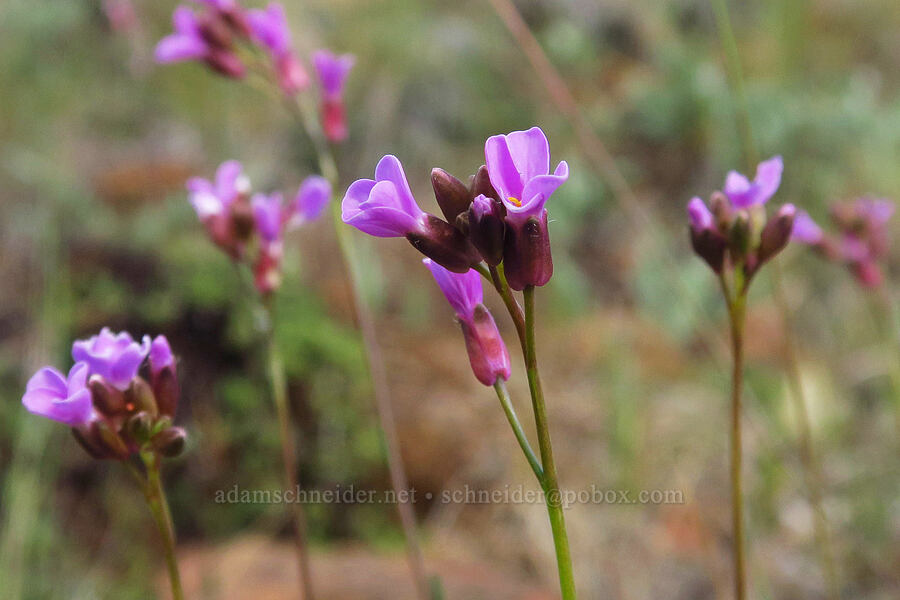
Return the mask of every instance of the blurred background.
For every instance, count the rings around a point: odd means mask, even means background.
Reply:
[[[285,4],[301,52],[323,46],[358,56],[346,91],[351,135],[338,156],[343,186],[370,174],[383,153],[399,156],[422,207],[435,212],[428,172],[436,165],[464,178],[482,164],[485,137],[539,124],[549,137],[554,161],[568,160],[572,176],[549,203],[556,273],[538,296],[540,353],[562,486],[577,490],[681,490],[684,503],[663,505],[576,504],[567,511],[577,577],[583,598],[729,598],[728,377],[725,312],[714,277],[689,249],[683,205],[693,195],[709,195],[742,160],[734,109],[712,11],[705,0],[517,0],[517,6],[613,157],[634,197],[613,190],[488,2],[312,0]],[[0,8],[0,497],[0,596],[12,598],[145,598],[166,588],[156,532],[136,487],[119,465],[91,461],[64,427],[28,415],[19,402],[29,375],[45,363],[68,369],[70,343],[103,327],[168,336],[178,356],[183,391],[178,420],[190,433],[189,450],[165,471],[189,596],[196,598],[287,598],[293,595],[293,563],[283,506],[214,503],[216,490],[280,487],[278,430],[253,325],[252,301],[227,258],[208,241],[185,196],[184,181],[193,174],[209,177],[225,158],[242,160],[256,189],[292,191],[315,168],[314,154],[289,117],[251,87],[215,76],[199,65],[155,66],[152,47],[169,29],[173,1],[134,0],[137,22],[113,28],[97,0],[5,0]],[[449,598],[555,598],[556,577],[546,513],[541,505],[440,503],[442,490],[534,485],[492,392],[472,377],[457,326],[416,252],[401,240],[369,240],[354,230],[364,258],[364,291],[375,310],[394,405],[429,570],[442,575]],[[890,197],[900,191],[900,8],[895,0],[760,0],[731,3],[755,141],[762,157],[783,154],[786,168],[776,203],[793,202],[826,223],[829,203],[865,194]],[[796,244],[779,257],[823,485],[843,599],[900,599],[900,468],[896,409],[900,390],[890,384],[899,346],[876,294],[857,285],[849,273]],[[305,487],[387,490],[390,486],[366,362],[333,229],[328,219],[301,231],[289,240],[278,335],[286,359]],[[745,451],[750,571],[754,598],[825,598],[826,592],[799,446],[799,425],[785,374],[784,323],[766,272],[754,285],[749,316]],[[412,598],[394,507],[365,503],[308,506],[316,579],[323,598]],[[524,419],[530,413],[518,346],[500,303],[488,298],[513,355],[512,395]],[[896,252],[888,265],[888,291],[900,275]]]

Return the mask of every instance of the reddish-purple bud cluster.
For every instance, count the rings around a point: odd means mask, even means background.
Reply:
[[[235,261],[250,264],[253,271],[255,286],[261,295],[269,295],[280,287],[284,236],[286,232],[320,217],[331,196],[331,184],[321,176],[309,176],[301,185],[293,201],[287,205],[280,193],[251,195],[251,185],[238,161],[227,161],[218,168],[214,182],[197,177],[186,182],[190,201],[211,239]]]
[[[488,138],[485,148],[486,163],[471,178],[468,186],[439,167],[432,171],[431,180],[436,200],[446,221],[422,211],[412,194],[401,164],[395,156],[385,156],[376,167],[375,178],[359,180],[350,186],[343,200],[342,211],[344,222],[376,237],[405,237],[422,253],[450,271],[464,273],[483,261],[493,268],[502,262],[511,288],[519,291],[528,286],[542,286],[550,279],[553,269],[545,204],[549,196],[568,178],[568,165],[563,161],[551,174],[549,148],[544,132],[536,128]]]
[[[270,67],[270,77],[286,96],[293,97],[307,89],[311,83],[307,68],[294,49],[291,33],[283,6],[277,2],[272,2],[264,9],[245,9],[235,0],[196,0],[205,6],[199,13],[187,6],[178,6],[173,13],[173,33],[159,41],[155,51],[156,62],[169,63],[196,60],[204,63],[218,74],[239,80],[245,76],[247,68],[240,56],[263,52]],[[347,138],[347,124],[342,89],[355,61],[354,56],[347,54],[338,56],[327,50],[318,50],[311,56],[319,82],[321,127],[327,139],[336,143]]]
[[[797,210],[792,204],[784,204],[771,218],[766,214],[765,205],[778,189],[783,168],[781,157],[776,157],[760,164],[756,177],[752,182],[738,172],[729,173],[723,192],[713,192],[708,206],[697,196],[688,203],[687,210],[690,222],[690,237],[693,249],[717,274],[725,270],[740,269],[748,281],[760,267],[779,253],[790,241]]]
[[[889,243],[887,223],[896,209],[892,201],[865,197],[850,202],[838,203],[832,207],[831,217],[838,233],[827,236],[820,226],[805,212],[798,213],[793,232],[793,239],[808,244],[829,260],[845,264],[863,286],[874,288],[881,286],[884,278],[881,264],[887,256]]]
[[[175,362],[168,340],[162,335],[152,340],[146,335],[139,344],[126,332],[115,334],[105,327],[97,336],[73,343],[72,355],[76,362],[66,377],[50,366],[42,368],[28,382],[22,402],[30,412],[71,426],[74,436],[90,455],[97,459],[126,460],[137,452],[150,449],[164,456],[177,456],[183,449],[186,435],[183,429],[172,425],[177,407],[179,394]]]

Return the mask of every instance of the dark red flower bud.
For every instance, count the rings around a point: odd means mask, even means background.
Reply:
[[[762,264],[778,254],[789,242],[793,228],[793,224],[796,213],[795,206],[788,204],[783,206],[773,218],[768,220],[761,233],[760,244],[757,253],[758,265]]]
[[[436,199],[447,222],[455,225],[457,217],[465,212],[469,207],[471,200],[468,188],[454,176],[439,168],[434,168],[431,173],[431,181]]]
[[[168,427],[152,438],[152,443],[154,448],[162,455],[170,458],[176,457],[182,453],[186,442],[186,433],[184,429],[180,427]]]
[[[88,382],[88,386],[91,392],[92,402],[95,410],[107,418],[112,418],[125,412],[125,401],[123,393],[110,384],[98,375],[93,375]]]
[[[527,286],[544,286],[552,276],[553,267],[548,227],[548,217],[545,209],[540,220],[533,216],[518,224],[507,217],[504,245],[503,261],[505,273],[511,289],[521,291]]]
[[[504,221],[505,209],[500,201],[489,198],[484,195],[479,195],[472,202],[466,214],[469,238],[489,266],[497,266],[503,259],[505,225]]]
[[[470,195],[473,199],[479,195],[483,195],[489,198],[499,201],[500,199],[499,195],[491,183],[487,167],[483,164],[472,178]]]
[[[126,411],[130,414],[142,411],[146,412],[154,418],[158,416],[159,412],[151,385],[139,375],[133,379],[129,388],[125,391],[124,396],[126,404]]]
[[[491,386],[499,379],[508,380],[510,376],[510,359],[507,349],[491,314],[484,305],[479,303],[475,306],[471,320],[465,319],[460,319],[460,323],[463,333],[470,364],[477,379],[484,385]]]
[[[690,229],[690,237],[692,246],[696,254],[700,257],[717,273],[721,273],[724,263],[725,251],[728,245],[724,237],[716,231],[712,229],[695,230],[692,226]]]
[[[234,53],[229,50],[224,50],[212,48],[205,58],[207,65],[215,71],[222,75],[230,78],[239,79],[243,78],[246,73],[246,69],[243,63]]]
[[[343,141],[347,138],[348,132],[346,114],[343,102],[340,98],[325,98],[322,102],[320,111],[323,131],[328,140],[334,142],[339,142]]]
[[[464,273],[482,260],[476,249],[458,229],[435,216],[428,214],[425,217],[425,233],[411,232],[405,236],[413,246],[423,254],[452,272]]]

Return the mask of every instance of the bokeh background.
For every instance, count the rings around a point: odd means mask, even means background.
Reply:
[[[485,137],[538,124],[547,132],[555,160],[567,159],[573,174],[549,204],[556,273],[539,295],[539,344],[562,485],[573,489],[682,490],[685,502],[677,505],[575,505],[567,511],[579,586],[584,598],[721,598],[729,595],[727,451],[728,377],[724,309],[715,280],[689,249],[684,202],[719,187],[727,170],[743,165],[734,108],[712,11],[704,0],[521,0],[517,5],[621,171],[636,200],[614,192],[488,2],[310,0],[285,4],[302,52],[323,45],[358,56],[347,95],[351,136],[338,155],[343,185],[370,174],[383,153],[401,158],[420,204],[435,211],[427,174],[434,165],[464,177],[482,163]],[[257,91],[191,64],[163,67],[152,64],[152,46],[170,30],[171,2],[134,1],[139,20],[133,29],[114,31],[95,0],[5,0],[0,9],[0,596],[12,598],[145,598],[166,587],[154,528],[134,484],[118,465],[91,461],[63,427],[27,415],[19,402],[27,377],[43,363],[68,368],[70,343],[102,327],[168,335],[178,355],[184,395],[177,420],[191,432],[188,451],[165,471],[186,579],[194,598],[288,598],[294,582],[287,524],[281,506],[214,504],[214,493],[234,487],[277,489],[280,484],[278,436],[249,297],[227,259],[207,239],[184,195],[183,181],[234,157],[244,162],[256,188],[292,190],[316,165],[310,148],[290,118]],[[759,0],[731,3],[755,140],[762,157],[782,153],[787,168],[776,202],[795,202],[826,223],[829,203],[863,194],[895,196],[900,188],[900,8],[895,0]],[[900,598],[900,470],[897,421],[897,338],[876,295],[800,246],[779,257],[819,459],[843,599]],[[364,251],[364,292],[374,308],[411,485],[420,492],[533,484],[492,393],[472,378],[457,326],[415,251],[401,240],[372,240],[353,232]],[[389,483],[367,369],[333,229],[328,219],[290,238],[279,326],[302,453],[301,480],[310,488],[388,489]],[[825,590],[798,444],[798,424],[785,376],[784,323],[766,274],[754,284],[747,335],[746,478],[751,575],[754,598],[825,598]],[[556,579],[546,515],[541,505],[466,505],[421,501],[416,504],[429,569],[442,575],[450,598],[554,598]],[[315,505],[308,508],[322,598],[412,598],[395,510],[381,505]],[[513,354],[512,392],[522,414],[530,414],[515,335],[499,304],[489,299]],[[888,265],[888,293],[899,275],[896,252]]]

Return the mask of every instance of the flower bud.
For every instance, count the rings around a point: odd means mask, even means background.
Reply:
[[[186,439],[186,433],[184,429],[180,427],[169,427],[153,437],[152,444],[157,451],[164,456],[171,458],[179,456],[184,450]]]
[[[263,244],[253,268],[254,274],[254,283],[257,290],[262,296],[267,296],[280,288],[282,281],[281,264],[283,252],[282,244],[279,242],[270,244]]]
[[[92,375],[88,382],[88,387],[91,392],[92,403],[95,410],[108,419],[125,412],[125,401],[123,393],[114,387],[98,375]]]
[[[477,379],[484,385],[491,386],[499,379],[508,380],[510,376],[510,359],[507,349],[491,314],[484,305],[479,303],[475,307],[470,320],[460,318],[460,323],[463,333],[470,364]]]
[[[102,419],[97,419],[86,425],[80,426],[72,429],[74,437],[92,457],[99,459],[127,460],[131,454],[130,448],[120,436]]]
[[[151,385],[160,414],[170,417],[174,417],[179,395],[175,358],[166,337],[160,334],[152,341],[149,354]]]
[[[727,243],[724,237],[716,231],[712,229],[706,229],[698,230],[692,227],[690,229],[690,237],[693,250],[700,257],[710,266],[715,273],[721,273],[724,263],[724,259]]]
[[[124,396],[126,404],[126,410],[130,413],[134,413],[144,411],[148,413],[151,417],[156,418],[159,413],[158,409],[151,386],[142,377],[138,376],[133,379],[130,386],[125,392]]]
[[[728,231],[734,216],[734,212],[731,206],[730,202],[725,194],[719,191],[715,191],[710,198],[710,206],[714,219],[716,227],[719,231]]]
[[[498,193],[491,183],[489,173],[486,165],[481,165],[473,177],[471,184],[470,196],[474,198],[479,195],[483,195],[489,198],[499,201],[500,197]]]
[[[552,276],[553,268],[549,235],[547,211],[544,211],[540,218],[530,217],[522,222],[512,222],[507,218],[503,258],[505,273],[510,287],[514,290],[520,291],[529,285],[544,286]]]
[[[144,443],[149,439],[153,426],[153,419],[146,411],[141,411],[131,416],[126,422],[125,429],[134,440],[140,444]]]
[[[476,249],[460,231],[448,223],[430,214],[424,214],[424,233],[410,232],[405,236],[413,246],[423,254],[451,271],[459,273],[465,273],[473,266],[479,263],[481,259]]]
[[[749,252],[750,244],[750,225],[749,216],[744,212],[739,212],[733,222],[729,234],[729,246],[733,260],[744,260]]]
[[[332,142],[340,142],[345,140],[348,135],[348,131],[345,107],[342,99],[338,98],[327,98],[322,100],[321,107],[321,123],[323,131],[327,139]]]
[[[233,47],[232,30],[228,23],[215,13],[206,13],[198,19],[198,27],[200,36],[204,40],[212,47],[224,50],[229,50]]]
[[[211,48],[205,59],[208,66],[223,76],[235,79],[242,79],[246,73],[246,68],[239,58],[229,50],[224,50],[216,48]]]
[[[467,210],[471,202],[469,191],[463,183],[452,175],[439,168],[434,168],[431,173],[431,181],[437,202],[447,222],[454,224],[458,216]]]
[[[774,217],[768,221],[761,232],[760,243],[757,253],[758,266],[772,258],[786,246],[791,237],[796,209],[792,204],[783,205]]]
[[[468,235],[470,240],[489,266],[497,266],[503,259],[505,225],[503,219],[505,209],[500,201],[491,199],[483,195],[479,195],[472,202],[467,213]]]

